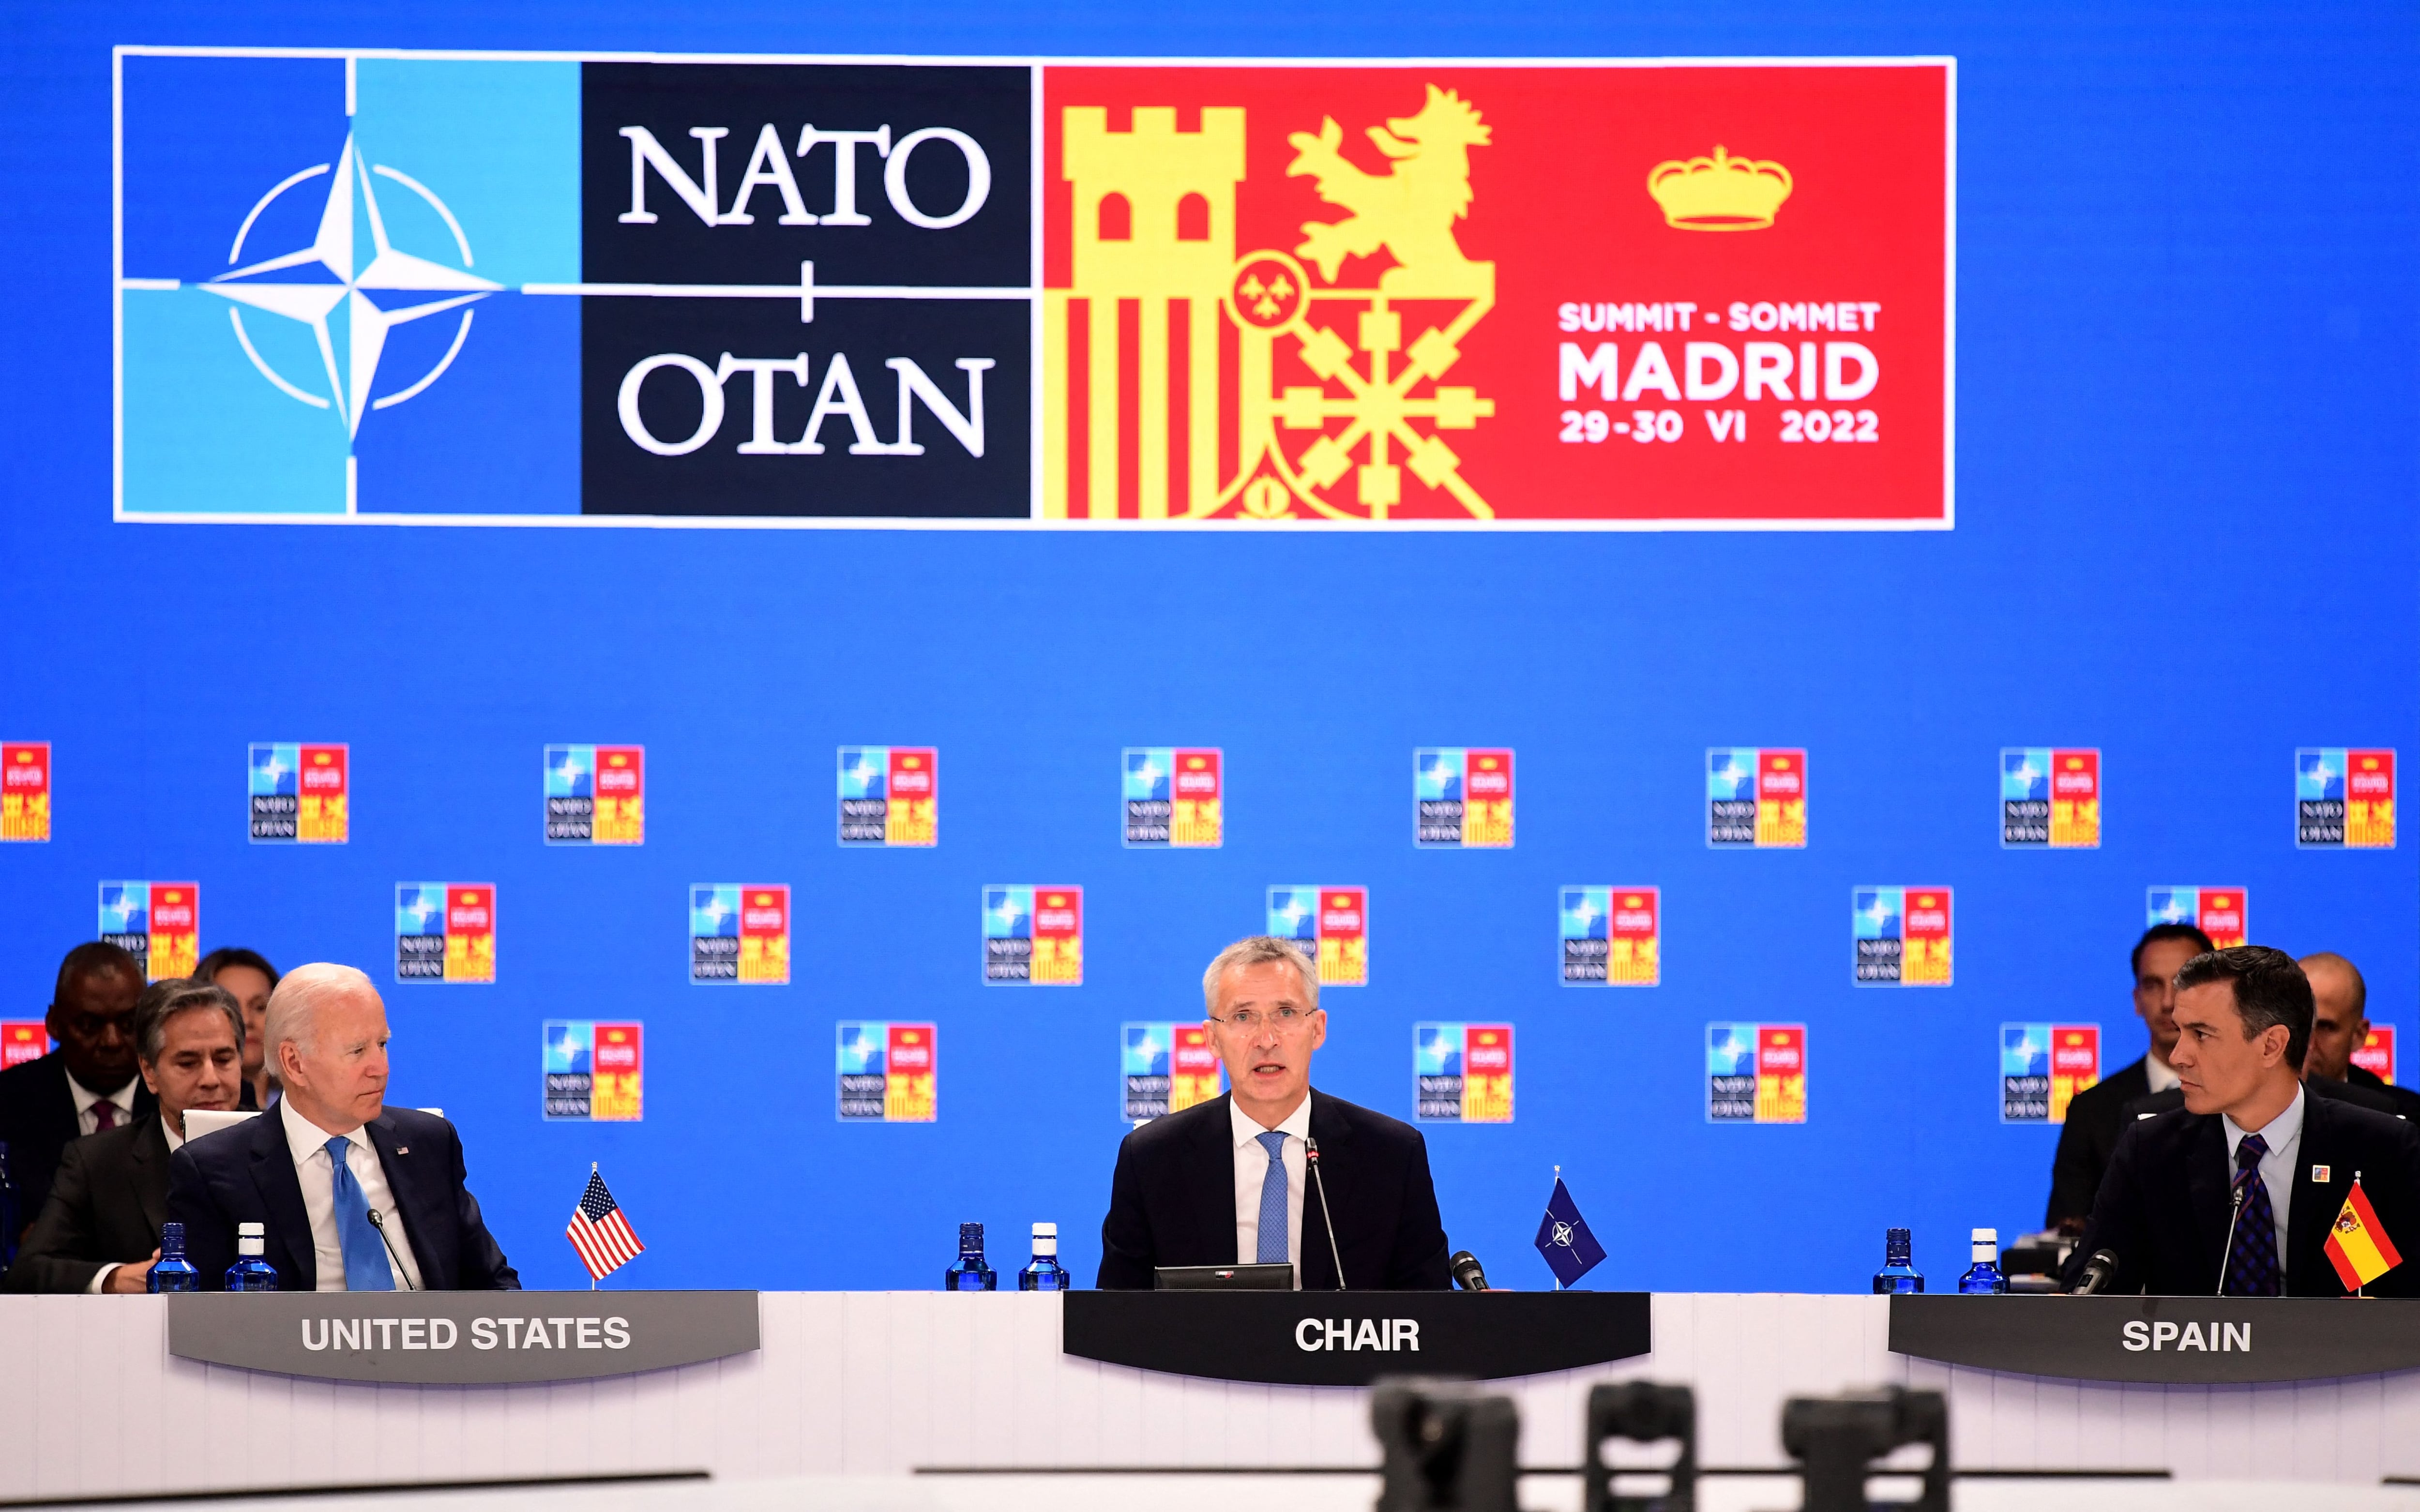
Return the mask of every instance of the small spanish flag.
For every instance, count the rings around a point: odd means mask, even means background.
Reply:
[[[2348,1291],[2357,1291],[2400,1263],[2401,1258],[2367,1200],[2357,1175],[2323,1248]]]

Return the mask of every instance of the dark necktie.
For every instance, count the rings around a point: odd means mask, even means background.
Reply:
[[[95,1121],[95,1132],[107,1131],[118,1128],[118,1110],[113,1102],[105,1099],[96,1100],[92,1106]]]
[[[2269,1151],[2262,1135],[2252,1133],[2244,1136],[2238,1146],[2236,1187],[2242,1194],[2226,1263],[2226,1296],[2279,1296],[2282,1291],[2282,1270],[2277,1251],[2274,1213],[2269,1191],[2258,1171],[2258,1162]]]

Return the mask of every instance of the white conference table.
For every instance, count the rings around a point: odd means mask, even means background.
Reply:
[[[1063,1356],[1057,1295],[931,1293],[764,1293],[761,1352],[640,1376],[547,1384],[475,1387],[350,1384],[270,1375],[170,1358],[163,1298],[0,1297],[1,1501],[283,1487],[466,1481],[702,1469],[718,1484],[800,1476],[904,1477],[915,1470],[1229,1470],[1374,1466],[1365,1390],[1244,1384],[1166,1375]],[[1617,1364],[1496,1383],[1521,1404],[1524,1466],[1576,1466],[1586,1391],[1601,1380],[1651,1379],[1694,1387],[1702,1465],[1783,1469],[1778,1416],[1785,1397],[1893,1383],[1943,1390],[1949,1397],[1953,1463],[1961,1470],[2166,1470],[2184,1481],[2367,1483],[2420,1473],[2420,1372],[2271,1386],[2102,1385],[1949,1367],[1888,1353],[1886,1299],[1862,1296],[1666,1294],[1653,1298],[1654,1353]],[[952,1512],[968,1476],[901,1478],[928,1512]],[[1311,1512],[1357,1476],[1291,1476]],[[1525,1503],[1557,1506],[1557,1476],[1525,1479]],[[1961,1505],[1999,1506],[1989,1482],[1966,1482]],[[1049,1477],[1063,1499],[1108,1476]]]

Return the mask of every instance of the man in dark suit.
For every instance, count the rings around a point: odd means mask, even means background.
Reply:
[[[2369,1091],[2397,1115],[2420,1123],[2420,1092],[2391,1083],[2351,1059],[2365,1044],[2371,1029],[2366,1015],[2366,980],[2350,959],[2330,951],[2304,956],[2300,962],[2313,988],[2315,1017],[2309,1057],[2304,1068],[2306,1086],[2318,1087],[2323,1083]]]
[[[1448,1253],[1421,1133],[1397,1120],[1311,1088],[1311,1056],[1326,1037],[1314,971],[1293,944],[1273,937],[1255,937],[1229,946],[1203,976],[1207,1028],[1227,1067],[1232,1091],[1217,1099],[1154,1120],[1127,1135],[1118,1152],[1097,1285],[1103,1288],[1151,1288],[1158,1267],[1291,1262],[1301,1289],[1439,1290],[1449,1286]]]
[[[69,950],[61,964],[44,1024],[60,1047],[49,1054],[0,1073],[0,1144],[7,1145],[10,1176],[20,1193],[22,1225],[29,1226],[42,1209],[65,1145],[80,1136],[129,1126],[155,1112],[155,1101],[137,1075],[131,1021],[145,983],[143,970],[128,951],[105,942],[89,942]]]
[[[2313,1009],[2309,982],[2290,957],[2267,947],[2246,945],[2197,956],[2180,972],[2174,1017],[2179,1032],[2172,1063],[2180,1080],[2184,1107],[2135,1124],[2121,1136],[2068,1274],[2071,1285],[2092,1254],[2106,1248],[2118,1258],[2109,1291],[2177,1295],[2283,1295],[2341,1297],[2350,1291],[2324,1253],[2326,1241],[2357,1176],[2382,1229],[2397,1245],[2420,1244],[2420,1128],[2347,1101],[2308,1096],[2298,1074],[2307,1052]],[[2374,1296],[2420,1296],[2420,1265],[2397,1265],[2367,1287]]]
[[[255,1221],[266,1226],[266,1255],[284,1291],[519,1289],[519,1280],[483,1222],[478,1204],[466,1188],[462,1150],[454,1126],[437,1115],[384,1107],[389,1035],[382,1003],[366,975],[350,967],[316,962],[284,975],[270,1002],[265,1039],[284,1090],[276,1107],[232,1129],[192,1142],[171,1157],[167,1217],[186,1224],[188,1254],[207,1288],[217,1288],[236,1256],[238,1224]]]
[[[2144,1021],[2150,1041],[2147,1055],[2108,1075],[2071,1099],[2056,1148],[2045,1227],[2071,1234],[2081,1231],[2118,1139],[2134,1120],[2127,1105],[2149,1095],[2172,1089],[2179,1083],[2167,1058],[2178,1037],[2172,1016],[2175,999],[2174,974],[2190,959],[2211,949],[2211,940],[2195,926],[2170,923],[2152,926],[2139,939],[2131,955],[2133,1009]]]
[[[8,1291],[145,1293],[165,1215],[169,1157],[185,1141],[189,1110],[235,1110],[240,1094],[243,1020],[235,999],[214,986],[171,978],[146,988],[136,1009],[133,1035],[142,1080],[158,1099],[158,1112],[125,1127],[74,1140],[65,1147],[50,1193],[5,1282]]]

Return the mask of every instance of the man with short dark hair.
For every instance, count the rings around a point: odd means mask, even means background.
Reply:
[[[266,1109],[276,1095],[275,1068],[265,1052],[267,1005],[281,976],[266,958],[250,948],[223,946],[203,957],[193,974],[194,980],[223,987],[236,999],[244,1018],[242,1109]]]
[[[146,1292],[166,1210],[169,1158],[187,1137],[186,1113],[196,1110],[231,1111],[237,1104],[243,1039],[242,1014],[225,990],[196,981],[168,979],[147,988],[135,1010],[136,1058],[145,1084],[158,1099],[158,1113],[124,1127],[76,1140],[65,1146],[49,1196],[5,1283],[9,1291],[129,1293]]]
[[[74,946],[62,959],[44,1025],[59,1048],[47,1055],[0,1073],[0,1143],[8,1146],[11,1177],[18,1188],[26,1225],[42,1210],[64,1146],[77,1137],[126,1126],[154,1112],[155,1101],[137,1075],[132,1024],[133,1010],[146,984],[142,969],[131,954],[117,945],[97,940]]]
[[[2420,1123],[2420,1092],[2392,1084],[2351,1059],[2366,1041],[2370,1026],[2366,1015],[2366,984],[2352,961],[2335,952],[2319,952],[2302,958],[2300,962],[2313,989],[2315,1018],[2309,1054],[2304,1068],[2306,1085],[2316,1090],[2327,1083],[2366,1089],[2386,1100],[2386,1107],[2399,1116]]]
[[[2118,1141],[2132,1121],[2126,1105],[2140,1098],[2175,1087],[2179,1082],[2167,1057],[2178,1037],[2172,1016],[2175,998],[2172,978],[2187,960],[2212,948],[2208,936],[2191,924],[2160,924],[2146,929],[2130,956],[2134,1012],[2143,1019],[2150,1042],[2146,1055],[2107,1076],[2071,1099],[2055,1153],[2045,1226],[2071,1234],[2081,1231]]]
[[[2420,1129],[2346,1101],[2306,1096],[2300,1077],[2314,1018],[2310,983],[2290,956],[2264,946],[2242,946],[2197,955],[2178,973],[2173,1018],[2179,1034],[2170,1062],[2179,1076],[2184,1107],[2137,1122],[2122,1135],[2068,1271],[2072,1282],[2093,1254],[2105,1248],[2118,1257],[2110,1291],[2177,1295],[2345,1296],[2350,1290],[2325,1255],[2325,1241],[2357,1177],[2389,1240],[2420,1245]],[[2372,1295],[2420,1296],[2420,1265],[2397,1265],[2369,1286]]]

